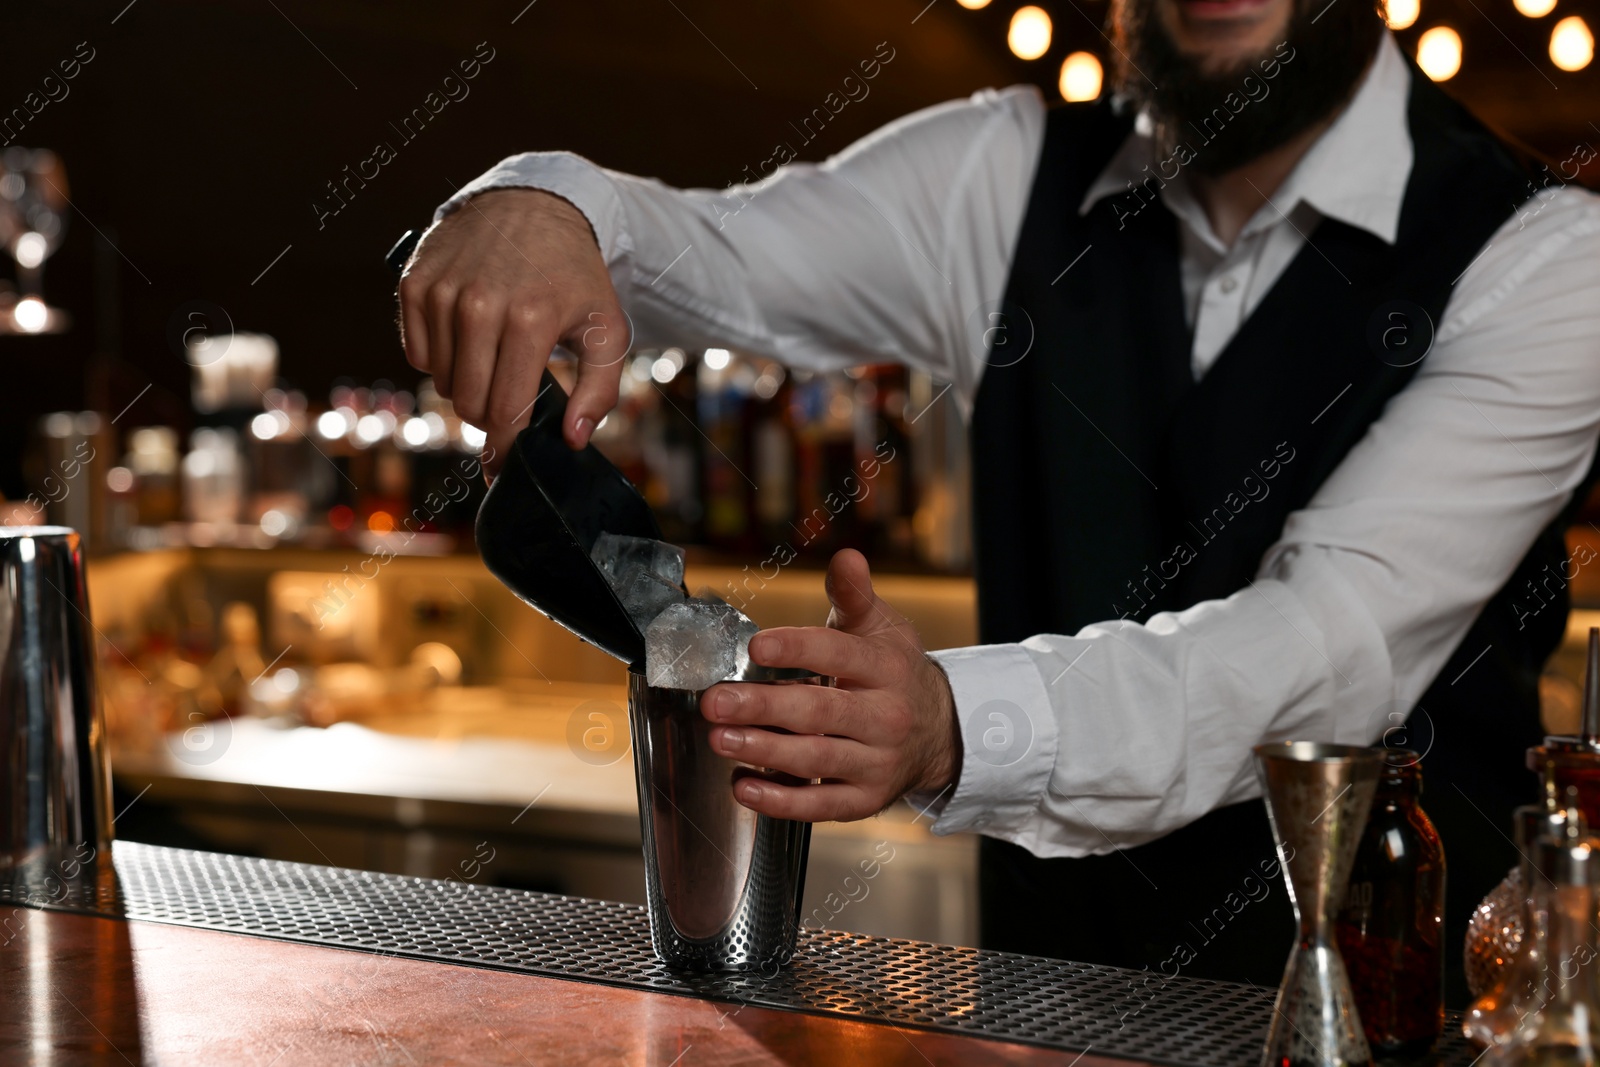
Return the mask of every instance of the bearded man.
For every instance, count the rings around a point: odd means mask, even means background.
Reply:
[[[730,785],[741,803],[777,818],[863,819],[905,796],[936,815],[935,832],[981,832],[982,939],[991,947],[1189,975],[1276,983],[1293,934],[1250,753],[1265,740],[1407,743],[1425,754],[1427,801],[1451,864],[1446,942],[1457,951],[1469,908],[1511,866],[1510,810],[1536,794],[1521,753],[1541,737],[1538,676],[1567,624],[1565,525],[1588,488],[1600,415],[1600,209],[1594,196],[1540,176],[1413,67],[1364,0],[1117,0],[1115,94],[1096,103],[1047,109],[1033,88],[989,91],[901,119],[820,165],[792,163],[752,186],[686,192],[602,169],[568,153],[534,153],[505,160],[443,205],[399,286],[406,354],[502,452],[526,418],[551,347],[561,342],[582,361],[563,433],[578,448],[614,403],[627,344],[725,345],[814,370],[896,360],[938,375],[971,418],[981,646],[926,654],[906,621],[873,593],[866,560],[848,551],[831,561],[829,626],[767,630],[750,642],[753,659],[838,677],[838,689],[717,685],[701,703],[719,752],[811,782],[792,786],[750,776]]]

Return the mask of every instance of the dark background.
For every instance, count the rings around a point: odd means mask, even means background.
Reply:
[[[982,88],[1032,80],[1054,101],[1060,60],[1080,47],[1106,58],[1105,0],[1051,0],[1056,38],[1046,58],[1026,64],[1007,52],[1004,29],[1018,3],[1002,0],[974,13],[949,0],[819,0],[807,3],[717,0],[549,0],[440,4],[367,0],[118,0],[105,4],[6,5],[0,37],[0,109],[9,112],[84,41],[96,51],[61,101],[48,104],[15,143],[56,150],[66,165],[74,207],[65,244],[45,265],[45,296],[75,317],[72,331],[54,337],[0,337],[0,493],[25,493],[22,458],[40,413],[89,406],[113,415],[151,385],[120,425],[189,424],[188,369],[170,340],[180,307],[203,300],[224,310],[234,329],[270,332],[281,345],[281,378],[321,401],[336,377],[415,384],[395,340],[393,283],[381,255],[405,228],[427,222],[439,201],[503,156],[534,148],[569,148],[607,165],[685,185],[723,186],[767,158],[780,139],[800,146],[792,128],[884,41],[896,50],[864,101],[848,105],[801,156],[819,159],[904,112]],[[1423,0],[1422,18],[1400,40],[1410,51],[1420,30],[1444,21],[1463,34],[1466,59],[1449,88],[1490,121],[1558,161],[1582,141],[1600,147],[1600,66],[1571,75],[1554,69],[1546,52],[1549,28],[1564,15],[1582,13],[1594,29],[1596,0],[1563,0],[1545,19],[1527,20],[1505,0]],[[452,102],[409,144],[391,129],[481,43],[496,51],[460,102]],[[313,205],[342,170],[371,155],[377,141],[389,141],[398,155],[319,231]]]

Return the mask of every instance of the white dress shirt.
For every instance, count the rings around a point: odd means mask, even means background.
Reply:
[[[1250,747],[1277,738],[1370,744],[1428,687],[1482,608],[1585,475],[1600,431],[1600,199],[1572,186],[1544,189],[1506,222],[1457,281],[1427,359],[1305,508],[1290,515],[1251,583],[1231,596],[1137,623],[1110,620],[1069,635],[1040,634],[1021,643],[939,651],[967,739],[981,735],[980,707],[1007,700],[1027,717],[1032,743],[1000,767],[969,741],[957,788],[937,801],[935,832],[977,830],[1047,856],[1082,856],[1149,841],[1219,806],[1258,795]],[[440,217],[472,194],[505,185],[546,189],[569,200],[588,217],[640,344],[727,345],[819,370],[870,361],[907,363],[951,382],[956,401],[970,410],[987,355],[967,320],[1003,296],[1043,137],[1046,106],[1033,88],[1012,88],[930,108],[896,121],[821,164],[788,164],[755,185],[688,191],[603,169],[567,152],[509,157],[440,207]],[[1218,240],[1181,175],[1160,196],[1180,222],[1183,279],[1197,374],[1203,374],[1325,216],[1393,241],[1413,155],[1405,118],[1410,73],[1388,36],[1352,101],[1230,247]],[[1149,137],[1136,127],[1085,201],[1121,191],[1152,155]],[[1071,270],[1094,270],[1093,248]]]

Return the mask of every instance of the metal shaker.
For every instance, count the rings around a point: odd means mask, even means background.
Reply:
[[[711,725],[700,712],[701,692],[650,687],[641,670],[629,673],[629,710],[635,762],[652,939],[657,956],[671,967],[700,971],[760,970],[771,975],[792,957],[796,946],[811,824],[762,816],[736,802],[731,787],[735,776],[754,770],[714,752],[709,741]],[[821,684],[823,680],[805,672],[773,670],[754,666],[737,680],[791,684]]]
[[[108,856],[112,835],[111,784],[104,723],[96,692],[94,659],[80,534],[66,527],[0,527],[0,686],[0,795],[0,868],[78,866],[97,855]]]

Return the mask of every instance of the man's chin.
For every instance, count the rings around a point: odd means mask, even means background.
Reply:
[[[1123,60],[1118,69],[1118,89],[1151,116],[1161,141],[1190,140],[1203,128],[1188,165],[1198,173],[1223,174],[1256,159],[1328,116],[1346,100],[1372,56],[1384,27],[1371,0],[1328,5],[1316,25],[1308,8],[1321,0],[1115,0],[1113,30]]]
[[[1208,79],[1222,79],[1245,73],[1258,56],[1267,53],[1288,34],[1289,13],[1280,0],[1169,0],[1170,10],[1163,22],[1173,46],[1193,67],[1196,73]]]

